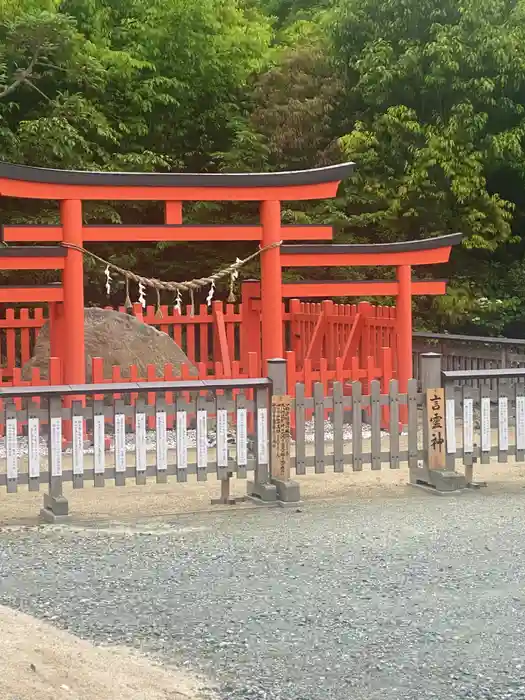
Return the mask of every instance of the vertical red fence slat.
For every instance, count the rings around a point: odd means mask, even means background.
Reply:
[[[209,357],[208,340],[209,326],[211,319],[210,311],[207,305],[203,303],[200,307],[198,319],[199,333],[199,361],[208,367]],[[222,311],[222,302],[219,302],[221,309]]]
[[[16,347],[16,334],[14,326],[15,317],[15,313],[14,309],[6,309],[6,322],[12,324],[9,326],[6,325],[5,333],[6,345],[7,368],[13,369],[17,366]]]
[[[31,357],[31,351],[29,319],[29,309],[25,308],[21,308],[19,317],[21,322],[25,322],[28,326],[21,326],[20,331],[20,363],[22,367]]]

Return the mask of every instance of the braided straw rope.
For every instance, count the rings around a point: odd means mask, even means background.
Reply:
[[[129,270],[124,269],[108,261],[78,245],[62,242],[62,246],[82,253],[103,264],[110,269],[115,271],[126,279],[156,290],[174,292],[180,291],[192,293],[208,285],[213,284],[219,280],[232,274],[265,251],[281,246],[282,241],[278,241],[261,248],[254,253],[207,277],[199,278],[188,281],[180,282],[169,282],[160,280],[156,278],[150,278],[139,275]]]

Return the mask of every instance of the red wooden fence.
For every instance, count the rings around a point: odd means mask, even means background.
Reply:
[[[284,316],[289,385],[291,390],[296,381],[304,381],[309,392],[314,381],[322,381],[328,389],[332,380],[348,382],[360,379],[366,384],[375,378],[387,382],[397,374],[396,359],[395,309],[363,303],[356,305],[329,302],[307,303],[291,300]],[[200,377],[230,377],[234,378],[259,376],[262,371],[260,364],[260,299],[250,299],[237,306],[215,302],[209,307],[201,305],[192,316],[190,306],[181,315],[174,307],[162,306],[158,315],[152,305],[143,309],[138,303],[133,306],[134,316],[170,335],[197,368]],[[0,321],[0,345],[2,358],[1,383],[21,385],[21,368],[30,358],[35,340],[46,319],[42,308],[7,309]],[[100,366],[96,364],[93,381],[116,381],[125,368],[113,368],[112,376],[102,377]],[[35,371],[30,384],[37,385],[43,383]],[[165,379],[174,378],[173,368],[164,371]],[[128,377],[137,378],[137,368],[130,368]],[[151,367],[145,380],[153,378]]]
[[[223,355],[229,356],[232,361],[239,358],[241,313],[231,304],[223,306],[221,302],[215,302],[210,309],[202,304],[192,316],[190,306],[182,315],[176,310],[167,306],[161,306],[161,314],[156,313],[155,307],[147,306],[144,310],[140,304],[133,304],[133,314],[141,320],[167,333],[184,351],[193,364],[202,362],[211,370],[215,362],[223,359]],[[22,308],[17,310],[8,308],[3,318],[0,317],[0,335],[1,363],[4,374],[11,375],[14,369],[23,366],[31,357],[34,344],[41,328],[47,320],[47,309],[39,308]],[[225,328],[219,339],[215,331]],[[120,311],[126,311],[121,306]]]

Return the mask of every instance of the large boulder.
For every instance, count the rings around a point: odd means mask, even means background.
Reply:
[[[165,333],[154,328],[125,313],[98,308],[85,308],[84,313],[86,364],[86,381],[91,382],[91,361],[93,357],[102,357],[104,366],[104,377],[110,379],[112,366],[117,365],[121,367],[122,378],[129,378],[129,365],[136,365],[141,378],[146,378],[146,367],[151,364],[155,365],[159,379],[163,376],[165,364],[172,364],[175,376],[179,375],[181,364],[188,364],[192,376],[197,376],[197,370],[176,343]],[[47,378],[50,353],[49,323],[47,321],[40,331],[34,349],[33,357],[23,368],[22,374],[24,379],[29,379],[33,367],[39,368],[42,377]]]

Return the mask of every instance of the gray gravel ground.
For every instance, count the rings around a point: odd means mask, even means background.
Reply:
[[[524,493],[491,494],[486,491],[448,500],[416,493],[396,500],[377,499],[352,505],[314,505],[301,511],[263,510],[190,518],[140,531],[44,529],[0,532],[0,602],[23,610],[97,642],[134,645],[169,662],[182,663],[209,676],[224,700],[438,700],[525,698],[525,506]]]

